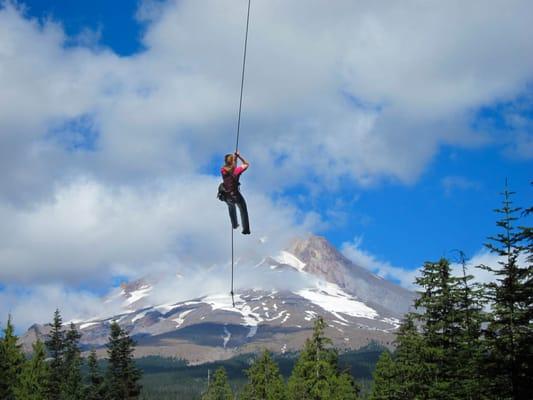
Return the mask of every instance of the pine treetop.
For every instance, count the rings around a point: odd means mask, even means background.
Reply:
[[[18,338],[14,331],[14,327],[12,323],[11,315],[9,315],[6,326],[3,330],[3,336],[0,340],[0,399],[15,399],[15,391],[19,384],[20,376],[25,360],[25,358],[18,343]]]
[[[279,368],[272,358],[269,351],[265,349],[254,361],[246,373],[249,382],[245,385],[241,399],[246,400],[264,399],[267,400],[284,400],[286,397],[284,381],[279,371]]]
[[[108,362],[108,366],[105,378],[107,387],[109,388],[109,397],[111,400],[134,399],[138,398],[141,388],[139,381],[141,377],[141,371],[136,367],[133,355],[135,343],[129,336],[126,331],[121,328],[118,323],[114,321],[110,327],[110,331],[109,340],[107,344]]]
[[[202,400],[233,400],[233,393],[229,384],[226,372],[223,367],[219,367],[215,372],[212,382],[210,382],[207,392],[203,395]]]

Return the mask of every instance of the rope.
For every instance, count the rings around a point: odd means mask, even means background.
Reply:
[[[245,36],[243,56],[242,71],[241,78],[240,95],[238,115],[235,152],[237,152],[239,144],[240,132],[241,117],[243,97],[244,82],[246,62],[247,48],[248,34],[249,28],[250,12],[251,0],[248,0],[248,4]],[[231,290],[232,304],[235,308],[234,291],[234,255],[235,251],[234,246],[234,231],[232,226],[231,231]]]
[[[246,62],[247,48],[248,32],[249,28],[250,10],[251,0],[248,0],[248,6],[245,38],[243,56],[242,73],[241,78],[240,99],[239,103],[238,120],[237,126],[236,147],[236,153],[238,150],[240,131],[241,114],[242,108],[243,92],[244,84],[245,70]]]
[[[235,307],[234,294],[234,236],[233,227],[231,227],[231,291],[232,303],[233,307]]]

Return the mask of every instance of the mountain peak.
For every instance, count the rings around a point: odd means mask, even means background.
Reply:
[[[290,252],[306,263],[313,261],[315,262],[344,262],[349,261],[324,237],[311,234],[302,239],[298,239],[293,242],[289,249]]]
[[[319,277],[329,282],[336,284],[342,288],[356,294],[360,299],[374,304],[376,303],[400,315],[408,311],[412,303],[414,294],[405,289],[377,276],[367,269],[356,264],[344,256],[324,237],[313,235],[309,235],[302,239],[294,240],[288,251],[290,252],[305,264],[304,271]]]
[[[156,354],[171,355],[194,362],[203,362],[255,351],[260,346],[267,346],[272,351],[292,351],[301,348],[317,314],[323,316],[328,323],[329,333],[337,346],[344,348],[356,348],[373,340],[385,344],[389,344],[403,312],[411,301],[411,294],[349,261],[324,237],[309,235],[293,242],[290,248],[253,267],[254,281],[259,273],[266,282],[267,288],[259,289],[252,286],[239,286],[235,298],[235,307],[229,294],[218,292],[198,292],[196,298],[174,299],[175,288],[167,275],[146,277],[117,287],[112,294],[103,299],[106,308],[114,310],[114,315],[102,315],[76,323],[83,336],[81,344],[86,348],[93,347],[103,355],[111,321],[117,321],[138,343],[136,356]],[[46,337],[50,327],[34,325],[21,339],[28,350],[36,339]],[[275,287],[280,280],[290,280],[290,286]],[[187,284],[186,278],[179,278],[175,284]]]
[[[322,277],[328,281],[339,285],[346,288],[346,265],[350,263],[326,238],[314,235],[308,235],[307,237],[294,241],[288,251],[292,253],[305,264],[304,270],[309,273]]]

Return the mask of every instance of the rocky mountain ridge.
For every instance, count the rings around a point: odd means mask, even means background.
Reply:
[[[292,290],[239,288],[233,308],[229,294],[208,294],[189,300],[155,305],[152,299],[157,290],[157,280],[144,279],[124,285],[103,301],[103,305],[120,302],[123,311],[110,317],[75,322],[82,335],[81,343],[84,349],[96,348],[103,355],[111,321],[117,321],[138,342],[136,356],[157,355],[182,358],[194,363],[230,358],[238,354],[253,352],[265,347],[275,352],[298,351],[310,333],[313,319],[320,314],[328,323],[328,334],[340,349],[355,349],[373,341],[390,346],[402,315],[410,308],[414,294],[391,283],[354,264],[337,251],[326,239],[314,235],[296,241],[287,249],[253,267],[263,274],[280,274],[285,279],[297,281],[302,278],[303,284]],[[36,338],[43,338],[50,331],[47,326],[33,325],[21,339],[27,349]]]

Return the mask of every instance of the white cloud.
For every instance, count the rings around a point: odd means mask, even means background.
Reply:
[[[441,180],[441,184],[443,188],[446,195],[448,196],[452,195],[453,192],[457,190],[478,190],[481,188],[481,184],[479,182],[471,180],[465,177],[461,176],[446,176]]]
[[[58,188],[53,199],[31,209],[20,209],[5,205],[0,207],[2,247],[0,251],[0,282],[67,281],[73,283],[106,281],[112,275],[143,276],[170,258],[177,264],[201,267],[223,262],[229,258],[229,219],[226,206],[215,198],[217,183],[215,178],[185,176],[174,180],[165,180],[138,187],[107,187],[90,179],[76,181],[68,186]],[[253,236],[241,238],[239,233],[236,240],[239,252],[252,261],[271,254],[284,247],[289,240],[300,233],[314,228],[314,217],[310,220],[289,205],[282,202],[273,203],[263,195],[245,191],[249,207]],[[256,237],[269,237],[268,243],[260,245]]]
[[[5,204],[0,207],[2,245],[0,249],[0,281],[5,287],[0,292],[0,316],[5,319],[10,312],[18,326],[24,328],[35,321],[47,321],[57,306],[67,319],[82,318],[111,314],[119,308],[103,310],[99,296],[78,288],[109,287],[112,277],[138,278],[146,276],[174,276],[178,273],[185,277],[182,281],[162,280],[153,299],[162,303],[196,297],[214,292],[223,293],[229,291],[230,227],[226,206],[215,198],[217,179],[212,177],[184,176],[178,179],[161,181],[137,187],[126,186],[108,187],[89,178],[76,180],[69,185],[57,188],[53,198],[35,207],[21,209]],[[275,254],[292,239],[323,224],[315,214],[302,214],[282,200],[274,203],[263,195],[245,190],[251,218],[252,236],[244,236],[235,231],[237,258],[235,287],[273,289],[300,285],[299,281],[276,274],[262,274],[251,268],[266,257]]]
[[[497,277],[492,272],[476,267],[483,266],[487,266],[497,270],[501,268],[500,262],[505,262],[504,258],[492,253],[485,248],[482,248],[475,253],[471,258],[466,260],[465,265],[467,270],[467,274],[472,275],[474,282],[481,283],[485,283],[494,282]],[[454,261],[451,265],[452,269],[457,276],[463,276],[462,264]],[[518,259],[518,265],[523,267],[527,265],[526,258],[523,253]],[[451,256],[451,260],[455,261]]]
[[[395,266],[386,260],[382,260],[362,248],[362,237],[357,237],[351,242],[344,242],[341,246],[341,253],[357,265],[367,269],[381,277],[399,282],[400,285],[411,290],[417,290],[418,286],[414,283],[419,274],[421,266],[415,269],[411,269]],[[468,275],[472,275],[476,283],[486,283],[494,281],[494,276],[491,272],[476,267],[482,265],[494,268],[499,268],[498,263],[502,259],[494,254],[483,248],[478,251],[469,259],[465,260]],[[450,253],[449,258],[451,261],[451,269],[455,276],[463,276],[462,264],[453,260],[455,256]],[[519,262],[525,264],[525,259],[520,259]]]
[[[101,298],[89,292],[81,290],[75,290],[59,284],[47,284],[45,285],[35,285],[31,287],[22,287],[18,286],[10,287],[0,292],[0,326],[4,326],[7,320],[8,314],[12,315],[14,325],[18,332],[22,332],[31,325],[35,323],[48,323],[52,321],[54,311],[59,307],[64,322],[74,320],[82,316],[89,317],[103,313]],[[109,308],[106,312],[113,312]]]
[[[194,299],[208,295],[230,294],[230,263],[222,265],[216,265],[209,268],[198,269],[185,267],[179,270],[181,278],[161,280],[154,284],[154,288],[150,293],[149,301],[153,304],[165,304]],[[239,262],[235,265],[234,288],[235,293],[239,294],[244,289],[251,289],[268,291],[297,290],[316,285],[317,279],[309,275],[302,274],[296,271],[288,270],[272,270],[264,266],[257,268],[244,257],[239,257]]]
[[[420,114],[422,118],[449,115],[501,98],[515,95],[530,81],[531,75],[527,68],[517,60],[523,49],[533,46],[528,38],[531,28],[525,13],[531,12],[531,3],[523,1],[499,2],[470,1],[467,5],[458,1],[441,2],[429,1],[424,3],[412,2],[392,5],[388,3],[367,3],[358,10],[359,19],[353,25],[355,33],[348,49],[349,61],[345,69],[354,90],[364,98],[387,104],[391,103],[404,112]],[[533,55],[527,54],[525,64],[533,63]]]
[[[358,265],[367,269],[381,277],[399,282],[401,286],[414,291],[420,290],[419,286],[415,284],[415,279],[420,276],[420,271],[421,267],[411,270],[401,267],[392,266],[389,262],[380,260],[373,255],[360,248],[362,241],[359,237],[352,242],[347,242],[343,243],[341,250],[344,255]],[[500,267],[498,264],[503,259],[491,253],[486,249],[481,249],[469,259],[465,259],[466,274],[473,277],[472,283],[484,284],[495,281],[495,275],[491,272],[478,267],[481,266],[488,266],[496,269]],[[451,262],[450,267],[454,276],[463,277],[463,265],[459,262]],[[525,257],[519,258],[519,264],[526,265]],[[453,257],[449,258],[453,261]]]
[[[331,185],[343,174],[364,185],[385,177],[413,182],[443,143],[455,145],[479,145],[488,139],[470,130],[469,123],[473,110],[496,100],[511,99],[521,94],[532,77],[533,66],[530,15],[531,2],[471,2],[466,6],[453,2],[408,2],[403,4],[341,1],[331,4],[323,1],[293,2],[259,0],[253,4],[241,145],[257,167],[253,184],[280,189],[314,176],[321,182]],[[0,190],[4,197],[19,201],[47,191],[50,181],[60,182],[65,175],[89,170],[101,179],[116,182],[147,180],[155,175],[174,176],[184,169],[203,170],[213,158],[232,148],[239,86],[245,4],[226,2],[169,1],[162,3],[144,2],[141,13],[147,25],[143,41],[147,50],[132,57],[119,57],[108,49],[63,45],[68,41],[59,24],[25,19],[8,1],[0,12],[0,83],[3,89],[0,111],[3,182]],[[69,152],[46,137],[50,129],[83,115],[90,115],[98,132],[97,152]],[[529,143],[527,132],[515,138],[522,143]]]
[[[394,266],[387,261],[380,260],[377,257],[361,248],[362,242],[362,237],[357,237],[351,242],[344,242],[341,246],[341,251],[343,255],[352,261],[357,265],[367,269],[379,276],[388,279],[399,282],[402,286],[413,291],[416,287],[414,283],[418,270],[411,270],[401,267]]]

